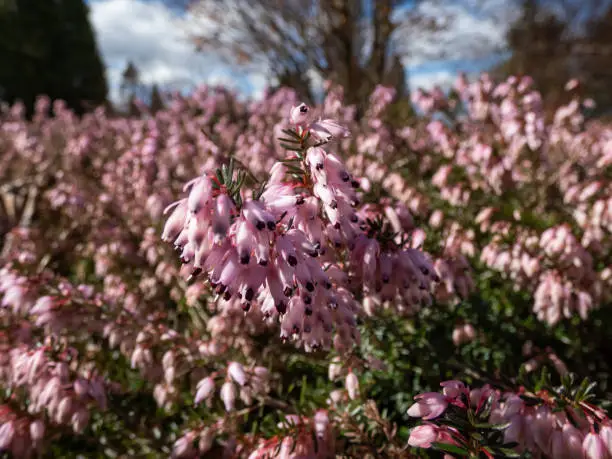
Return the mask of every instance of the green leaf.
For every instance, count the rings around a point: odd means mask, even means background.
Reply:
[[[301,384],[300,399],[300,405],[303,405],[306,398],[308,384],[307,381],[305,374],[302,378]]]
[[[494,448],[493,450],[496,454],[497,455],[503,455],[503,457],[512,458],[517,458],[521,457],[521,454],[516,451],[512,449],[506,448]]]
[[[216,176],[219,182],[219,184],[223,184],[225,183],[224,180],[221,170],[217,169],[216,172]]]
[[[276,139],[282,142],[286,142],[291,143],[301,144],[301,141],[296,139],[282,138],[280,138]]]
[[[479,429],[498,430],[504,430],[511,424],[509,421],[508,423],[500,424],[493,424],[483,423],[475,424],[474,427]]]
[[[234,159],[235,158],[231,157],[229,163],[228,172],[228,176],[230,180],[232,179],[234,171]]]
[[[431,445],[436,449],[445,452],[462,456],[469,456],[469,451],[462,447],[455,445],[448,444],[444,443],[435,442]]]
[[[291,129],[284,129],[280,131],[283,132],[285,134],[295,138],[301,140],[301,137],[295,130]]]
[[[303,151],[301,147],[296,147],[289,145],[281,143],[280,146],[287,150],[299,152]]]

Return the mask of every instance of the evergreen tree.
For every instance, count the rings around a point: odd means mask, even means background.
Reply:
[[[612,56],[612,6],[603,14],[599,15],[591,20],[586,28],[587,32],[587,39],[582,49],[580,62],[581,80],[584,84],[586,91],[594,98],[597,103],[597,108],[599,112],[609,114],[612,110],[612,94],[610,90],[612,87],[612,68],[610,64]]]
[[[571,46],[567,23],[544,7],[536,0],[523,0],[521,14],[517,20],[509,29],[506,37],[511,57],[493,72],[499,76],[510,75],[531,75],[546,99],[553,104],[559,103],[564,96],[563,86],[571,78],[569,52]]]
[[[122,74],[122,79],[120,87],[120,94],[124,110],[131,116],[140,116],[141,112],[137,105],[136,101],[138,100],[143,101],[144,89],[145,89],[140,80],[140,73],[135,64],[129,60]]]
[[[150,102],[150,111],[153,115],[158,111],[164,109],[164,102],[159,88],[157,84],[154,84],[151,91]]]
[[[25,0],[14,0],[14,8],[7,8],[0,10],[0,60],[3,64],[0,68],[0,86],[2,99],[11,103],[17,100],[22,100],[30,111],[37,96],[44,93],[54,99],[61,98],[78,113],[82,113],[85,109],[104,103],[106,99],[107,91],[103,65],[97,50],[94,34],[88,18],[88,8],[83,0],[59,0],[51,1]]]

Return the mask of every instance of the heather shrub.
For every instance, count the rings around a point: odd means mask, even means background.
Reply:
[[[377,87],[363,116],[344,102],[342,88],[330,86],[322,105],[303,105],[291,89],[280,89],[257,101],[245,101],[221,87],[204,87],[189,96],[173,96],[164,109],[131,117],[110,117],[101,109],[78,118],[60,102],[40,97],[32,120],[26,120],[22,105],[3,108],[0,127],[1,234],[0,303],[0,450],[13,457],[337,457],[612,457],[612,425],[608,419],[611,268],[612,192],[612,129],[603,121],[589,118],[593,101],[580,99],[572,83],[566,87],[569,104],[555,108],[552,120],[528,77],[495,82],[484,74],[474,82],[460,77],[451,93],[418,91],[413,95],[414,117],[391,88]]]

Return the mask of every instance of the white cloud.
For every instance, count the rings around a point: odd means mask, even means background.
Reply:
[[[404,61],[407,67],[422,65],[437,56],[444,56],[443,59],[479,58],[505,47],[507,28],[515,14],[503,0],[493,0],[494,7],[482,7],[471,5],[469,0],[439,4],[435,2],[423,2],[418,5],[418,14],[437,22],[446,24],[444,30],[432,34],[424,33],[417,28],[407,36],[402,38],[408,39],[410,54]]]
[[[90,4],[92,23],[96,31],[100,49],[107,68],[107,73],[111,89],[111,99],[118,100],[118,90],[123,69],[128,61],[133,61],[140,71],[142,82],[146,84],[156,83],[169,88],[184,90],[204,83],[219,84],[235,88],[253,97],[260,97],[269,82],[264,68],[248,71],[238,71],[223,63],[217,56],[196,53],[187,38],[186,31],[194,27],[214,27],[207,19],[182,16],[159,0],[92,0]],[[454,20],[447,31],[430,40],[418,34],[409,38],[414,48],[432,55],[444,50],[453,57],[465,57],[463,53],[474,36],[486,38],[486,46],[503,46],[505,31],[504,23],[487,14],[476,14],[466,5],[466,1],[441,7],[429,2],[421,3],[422,14],[432,17],[452,16]],[[436,84],[448,86],[454,78],[454,71],[446,60],[433,67],[429,66],[432,62],[419,56],[418,52],[403,62],[407,66],[411,87],[429,88]],[[319,75],[310,72],[316,87],[321,84]]]
[[[253,95],[261,94],[265,85],[265,76],[256,74],[243,75],[235,73],[215,56],[196,53],[184,33],[186,20],[161,2],[140,0],[94,0],[91,4],[91,20],[96,32],[101,53],[107,67],[107,73],[111,88],[111,98],[117,100],[121,73],[128,61],[132,60],[140,71],[141,81],[146,84],[156,83],[167,87],[180,88],[191,87],[201,84],[220,84],[237,88],[251,85],[254,89]]]

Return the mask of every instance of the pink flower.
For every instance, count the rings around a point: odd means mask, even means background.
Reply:
[[[311,124],[309,128],[310,133],[317,139],[321,141],[327,142],[332,139],[345,138],[350,135],[350,131],[333,120],[329,119],[320,120]]]
[[[607,425],[603,425],[600,429],[599,435],[601,438],[607,450],[609,456],[612,457],[612,428],[610,425],[606,424]]]
[[[566,444],[566,457],[571,458],[581,459],[584,457],[583,446],[583,438],[582,434],[579,430],[569,423],[564,423],[562,430],[565,446]]]
[[[0,449],[4,449],[8,448],[12,441],[14,436],[15,432],[14,426],[12,421],[10,421],[5,423],[0,426]]]
[[[583,451],[584,449],[585,459],[605,459],[607,454],[605,445],[601,437],[597,434],[591,432],[585,436],[582,445]]]
[[[291,109],[289,118],[291,123],[298,126],[302,126],[308,122],[310,109],[306,104],[302,103],[300,105],[296,106]]]
[[[194,402],[197,405],[203,400],[209,399],[213,393],[215,388],[214,381],[210,376],[201,380],[197,385],[197,390]]]
[[[235,362],[231,362],[228,367],[228,373],[233,380],[241,386],[244,386],[246,383],[246,375],[243,366],[239,363]]]
[[[345,385],[350,398],[354,400],[359,397],[359,382],[357,376],[350,370],[346,378]]]
[[[458,397],[462,394],[466,392],[466,388],[464,384],[460,381],[454,380],[445,381],[439,384],[443,388],[443,394],[447,397],[454,399]]]
[[[180,438],[174,443],[171,458],[184,458],[193,457],[194,453],[194,448],[193,444],[195,436],[192,432],[188,432],[186,435]]]
[[[410,435],[408,442],[409,445],[414,447],[429,448],[433,445],[431,444],[436,441],[438,434],[438,427],[434,425],[430,424],[426,424],[415,427],[411,430]]]
[[[226,411],[230,412],[234,410],[235,406],[235,402],[237,395],[236,388],[232,382],[227,381],[223,385],[220,392],[220,395],[225,407]]]
[[[433,419],[443,414],[447,407],[448,403],[444,395],[436,392],[430,392],[417,395],[414,398],[417,402],[410,407],[407,414],[412,417],[419,417],[425,420]]]

